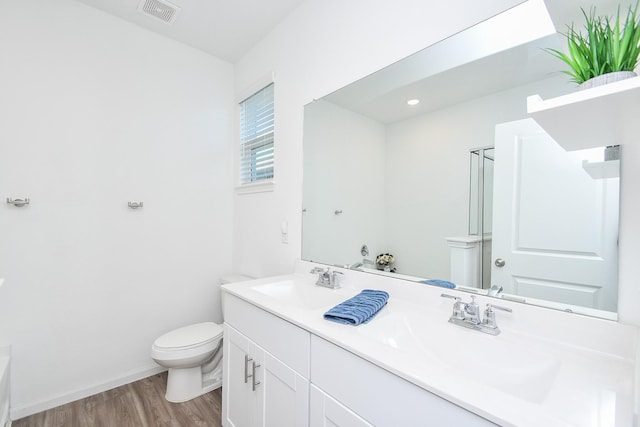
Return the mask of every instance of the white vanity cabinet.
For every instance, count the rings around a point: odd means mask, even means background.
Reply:
[[[225,305],[227,315],[224,330],[224,352],[223,425],[229,427],[303,427],[308,425],[309,403],[309,351],[310,333],[232,296],[227,295]]]
[[[225,372],[228,373],[225,379],[223,391],[229,398],[225,399],[226,419],[226,425],[239,427],[244,426],[258,425],[261,410],[260,401],[262,386],[258,391],[254,390],[253,378],[248,378],[255,366],[250,364],[261,362],[263,351],[246,337],[225,324],[224,330],[225,350],[223,358]]]
[[[342,348],[231,294],[225,294],[224,374],[222,424],[227,427],[324,427],[411,426],[415,425],[435,427],[457,425],[468,427],[482,427],[494,424],[444,399],[437,396]]]
[[[314,411],[313,401],[311,426],[334,426],[344,427],[373,425],[378,426],[408,426],[441,427],[455,426],[476,427],[496,426],[495,424],[407,381],[321,338],[312,335],[311,368],[311,380],[313,387],[317,387],[351,412],[351,418],[342,413],[344,424],[335,422],[321,424],[319,418],[323,417],[330,418],[326,411],[340,412],[330,404],[325,404],[325,414],[318,415],[319,411]],[[366,424],[359,424],[357,419],[362,419]],[[314,421],[316,415],[319,419]]]
[[[331,426],[348,427],[371,427],[373,426],[352,411],[315,386],[311,384],[310,395],[310,427],[327,427]]]

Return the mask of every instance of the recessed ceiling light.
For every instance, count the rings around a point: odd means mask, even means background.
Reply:
[[[418,99],[411,99],[407,101],[407,104],[411,106],[415,106],[415,105],[419,104],[420,100]]]

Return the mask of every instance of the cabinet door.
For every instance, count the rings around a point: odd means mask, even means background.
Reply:
[[[309,384],[308,380],[267,352],[245,336],[228,325],[225,325],[224,357],[223,422],[226,427],[308,427],[308,398]]]
[[[310,427],[372,427],[372,425],[316,387],[311,384],[310,397]]]
[[[252,365],[253,361],[249,355],[251,344],[247,337],[225,324],[223,347],[224,348],[223,359],[224,366],[223,373],[224,380],[223,395],[223,424],[227,427],[249,427],[256,426],[256,393],[252,389]]]
[[[308,403],[309,381],[269,353],[264,352],[264,362],[263,381],[264,387],[263,418],[265,427],[308,427],[309,401]]]

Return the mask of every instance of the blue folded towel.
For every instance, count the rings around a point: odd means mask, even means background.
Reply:
[[[418,282],[421,283],[448,288],[452,289],[457,287],[455,284],[449,281],[434,279],[427,279],[429,280],[425,280]]]
[[[389,297],[388,292],[377,290],[365,289],[355,296],[339,304],[327,311],[324,315],[324,319],[339,323],[357,326],[362,323],[366,323],[372,319],[386,304]]]

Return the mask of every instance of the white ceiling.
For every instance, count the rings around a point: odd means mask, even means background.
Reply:
[[[168,0],[182,9],[174,22],[171,26],[137,11],[139,0],[77,0],[133,23],[211,54],[221,59],[234,63],[254,45],[263,38],[280,22],[304,0],[238,0],[227,1],[219,0]]]

